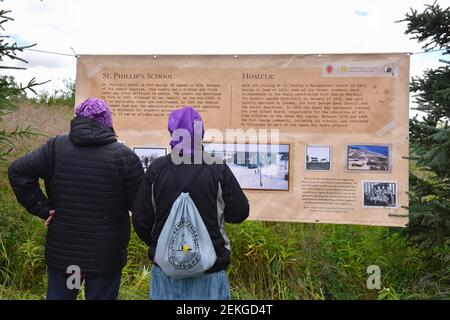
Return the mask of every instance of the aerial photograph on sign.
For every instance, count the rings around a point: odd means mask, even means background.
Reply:
[[[389,171],[389,145],[349,145],[347,149],[347,170],[372,171]]]

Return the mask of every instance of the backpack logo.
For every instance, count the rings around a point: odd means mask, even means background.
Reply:
[[[159,236],[156,248],[154,259],[155,263],[160,267],[167,276],[178,278],[183,278],[192,277],[200,275],[213,266],[217,258],[209,233],[193,201],[188,193],[181,193],[174,203],[167,219]]]
[[[168,247],[168,255],[170,264],[177,270],[185,270],[193,268],[200,260],[199,249],[199,240],[197,232],[194,226],[186,217],[182,217],[179,222],[175,226]]]

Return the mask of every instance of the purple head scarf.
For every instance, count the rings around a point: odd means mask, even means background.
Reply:
[[[110,108],[106,101],[96,98],[90,97],[77,106],[75,112],[76,116],[86,117],[106,127],[111,128],[112,126],[112,113]]]
[[[185,106],[170,113],[168,121],[168,129],[172,137],[170,144],[173,149],[176,146],[181,143],[182,150],[186,152],[190,151],[193,155],[194,153],[194,129],[196,125],[200,132],[200,124],[201,126],[201,140],[204,136],[204,125],[201,117],[197,110],[196,110],[190,106]],[[191,142],[190,146],[184,144],[183,139],[177,136],[173,136],[174,131],[178,129],[184,129],[189,133]],[[197,140],[200,138],[197,132]],[[195,142],[199,143],[199,141],[195,141]],[[198,123],[195,125],[196,121]]]

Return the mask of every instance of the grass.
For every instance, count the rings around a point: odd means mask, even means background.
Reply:
[[[397,234],[390,234],[389,229],[381,227],[330,225],[317,225],[257,222],[248,222],[240,226],[233,226],[228,229],[233,246],[233,262],[230,269],[230,276],[236,298],[279,299],[389,299],[440,298],[449,297],[448,272],[444,278],[438,278],[445,273],[445,266],[431,265],[420,250],[410,246]],[[370,290],[366,289],[367,269],[369,265],[377,265],[381,268],[382,290]]]
[[[239,225],[226,225],[232,248],[232,262],[228,271],[233,299],[450,299],[450,269],[448,265],[432,259],[418,248],[407,243],[394,229],[381,227],[247,221]],[[16,201],[8,182],[6,172],[8,161],[0,164],[0,299],[44,299],[46,290],[46,271],[43,257],[45,232],[42,221],[28,214]],[[133,231],[129,247],[129,261],[123,271],[119,299],[147,299],[150,279],[150,266],[147,256],[147,249]],[[20,111],[9,116],[4,122],[13,129],[18,122],[22,125],[32,124],[49,135],[59,134],[67,131],[72,112],[71,108],[24,105]],[[381,290],[370,290],[366,288],[367,268],[371,265],[378,265],[381,270]],[[22,141],[17,150],[11,155],[12,159],[45,142],[46,137],[38,137],[32,141]],[[85,298],[81,292],[79,299]]]

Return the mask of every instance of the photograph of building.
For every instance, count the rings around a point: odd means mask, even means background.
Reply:
[[[136,153],[140,160],[144,169],[145,172],[147,169],[154,160],[159,157],[164,156],[168,153],[166,148],[161,148],[155,147],[157,148],[149,147],[134,147],[133,150]]]
[[[276,145],[258,144],[212,144],[204,144],[205,151],[210,152],[212,156],[221,158],[225,160],[243,189],[289,190],[289,145],[285,144]]]
[[[331,171],[331,147],[327,146],[306,146],[305,165],[305,169],[309,171]]]

